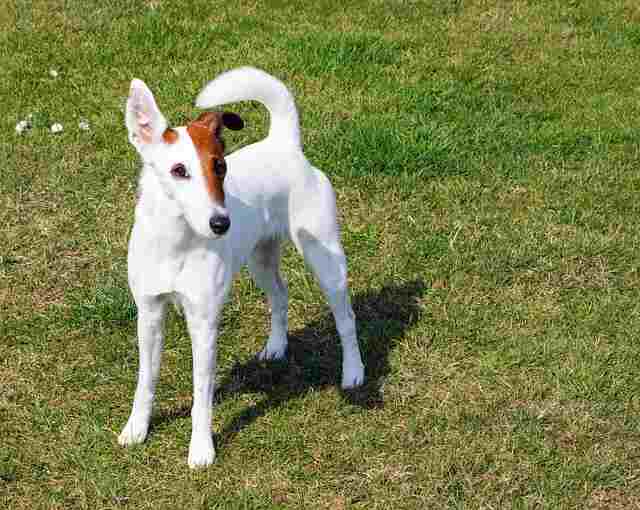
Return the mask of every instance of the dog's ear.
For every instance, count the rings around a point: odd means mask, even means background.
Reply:
[[[187,130],[190,135],[193,139],[204,137],[209,138],[222,145],[222,150],[224,150],[224,140],[222,136],[223,126],[233,130],[238,130],[244,128],[244,123],[238,114],[227,112],[214,112],[208,111],[202,113],[193,121],[188,125]]]
[[[167,128],[167,122],[157,106],[156,102],[152,93],[142,80],[132,79],[126,110],[126,124],[128,129],[130,142],[139,150],[144,146],[160,142],[163,134]]]
[[[221,117],[222,119],[222,124],[226,127],[232,130],[241,130],[244,126],[244,122],[238,114],[231,112],[224,112]]]

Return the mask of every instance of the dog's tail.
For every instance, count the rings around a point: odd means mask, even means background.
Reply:
[[[241,67],[224,73],[208,83],[198,96],[196,100],[196,106],[202,108],[209,108],[228,103],[249,100],[256,100],[264,104],[270,114],[270,122],[269,137],[277,138],[281,143],[289,142],[301,146],[298,114],[292,95],[283,83],[265,72],[252,67]]]

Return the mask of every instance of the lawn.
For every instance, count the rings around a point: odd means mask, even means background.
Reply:
[[[302,2],[15,0],[0,8],[0,157],[5,164],[0,181],[0,507],[11,509],[228,508],[434,509],[447,508],[640,508],[640,172],[640,4],[635,0],[477,0]],[[237,280],[223,316],[219,348],[218,388],[212,430],[217,450],[216,463],[206,470],[190,471],[186,463],[191,424],[191,352],[183,319],[171,312],[157,402],[147,443],[124,450],[115,441],[129,414],[136,378],[135,310],[126,283],[126,244],[133,218],[139,161],[127,138],[122,109],[131,78],[141,78],[150,86],[169,121],[177,126],[199,114],[192,102],[204,84],[222,71],[241,65],[256,65],[281,78],[297,96],[307,157],[328,174],[336,190],[368,383],[359,391],[341,393],[339,344],[332,318],[315,282],[294,250],[285,252],[284,269],[290,292],[290,348],[287,362],[266,364],[252,361],[269,332],[265,298],[245,274]],[[246,120],[246,130],[226,133],[229,151],[264,137],[269,117],[257,102],[232,106]],[[14,127],[30,115],[31,127],[19,135]]]

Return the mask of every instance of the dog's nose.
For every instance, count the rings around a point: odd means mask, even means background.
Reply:
[[[214,234],[218,235],[222,235],[227,232],[230,226],[230,220],[228,216],[224,215],[215,215],[210,218],[209,224],[211,229]]]

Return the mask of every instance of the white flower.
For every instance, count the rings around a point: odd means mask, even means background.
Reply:
[[[53,134],[58,133],[63,131],[63,127],[62,124],[58,123],[56,123],[52,125],[50,129]]]
[[[17,124],[15,128],[17,134],[20,135],[25,131],[31,127],[29,120],[22,120],[17,123]]]
[[[54,78],[57,78],[58,76],[58,72],[56,70],[52,69],[49,70],[49,75]]]
[[[86,131],[90,130],[90,125],[87,119],[81,119],[78,125],[79,129],[82,130]]]

